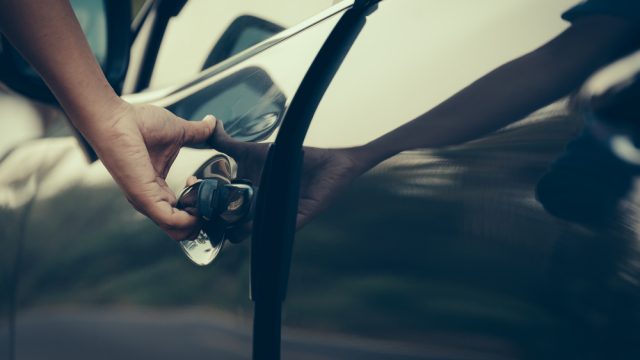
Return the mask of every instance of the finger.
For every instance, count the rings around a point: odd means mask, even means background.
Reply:
[[[152,220],[170,236],[174,240],[183,240],[187,238],[198,231],[201,225],[197,217],[191,215],[185,211],[175,208],[168,202],[167,201],[156,203],[152,206],[147,208],[145,212],[150,219]]]
[[[205,142],[211,137],[216,127],[217,122],[215,117],[212,115],[208,115],[201,121],[184,121],[182,124],[184,131],[185,135],[184,142],[185,145],[193,145]]]
[[[302,228],[307,224],[309,218],[310,217],[305,214],[297,214],[296,219],[296,231],[301,229]]]
[[[184,211],[174,209],[174,212],[169,219],[164,219],[167,223],[167,227],[162,227],[163,229],[173,240],[178,241],[195,238],[200,230],[201,225],[198,219]]]
[[[215,142],[227,142],[231,140],[233,140],[229,134],[226,131],[224,127],[224,123],[220,120],[218,119],[211,139]]]
[[[224,127],[224,123],[220,120],[217,120],[216,127],[214,134],[221,136],[224,135],[228,136],[226,132]]]
[[[175,241],[192,240],[196,239],[198,235],[200,232],[200,228],[197,229],[191,232],[184,230],[173,230],[165,231],[169,237]]]
[[[170,169],[173,164],[179,153],[180,152],[175,152],[167,159],[166,159],[164,167],[161,172],[160,175],[162,179],[166,179],[167,176]]]

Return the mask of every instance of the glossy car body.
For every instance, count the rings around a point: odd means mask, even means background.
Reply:
[[[638,358],[638,273],[633,196],[609,229],[595,229],[560,219],[546,213],[533,194],[538,181],[569,140],[579,134],[582,122],[561,101],[487,137],[451,148],[407,152],[387,160],[358,179],[328,209],[296,235],[284,321],[283,357],[293,359],[533,359]],[[84,165],[81,150],[72,138],[38,140],[18,146],[0,162],[0,178],[3,182],[2,232],[2,274],[7,287],[1,299],[4,320],[16,315],[16,328],[2,331],[15,333],[16,359],[47,358],[167,358],[250,358],[251,303],[249,299],[249,243],[227,247],[210,268],[195,268],[156,228],[128,206],[100,164]],[[576,1],[467,1],[463,14],[453,1],[382,1],[371,14],[322,101],[304,145],[333,148],[363,144],[416,117],[491,69],[542,44],[567,26],[558,15]],[[300,82],[326,36],[351,3],[346,1],[209,69],[185,84],[128,96],[129,101],[152,102],[166,107],[186,118],[197,119],[210,112],[219,115],[231,135],[246,141],[272,141]],[[178,190],[186,177],[214,153],[210,150],[185,149],[168,177],[171,186]]]

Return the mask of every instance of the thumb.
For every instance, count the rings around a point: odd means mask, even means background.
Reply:
[[[184,145],[193,145],[205,142],[210,138],[214,131],[216,126],[216,118],[212,115],[208,115],[201,121],[184,121],[183,126],[185,133]]]
[[[233,152],[233,146],[239,142],[233,139],[225,130],[222,121],[218,120],[216,126],[212,135],[208,142],[210,146],[222,152]]]

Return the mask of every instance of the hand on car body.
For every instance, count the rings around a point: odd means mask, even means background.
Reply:
[[[175,208],[176,197],[165,181],[168,172],[182,146],[203,143],[215,129],[215,117],[208,116],[200,122],[191,122],[181,119],[164,109],[149,105],[140,105],[136,106],[127,104],[124,111],[117,118],[112,126],[102,129],[103,133],[99,136],[92,134],[90,129],[86,135],[90,140],[104,164],[123,191],[129,201],[136,209],[150,218],[174,240],[181,240],[195,236],[199,230],[198,220],[186,212]]]
[[[204,142],[211,134],[216,125],[212,116],[200,122],[191,122],[181,119],[164,109],[150,105],[132,105],[120,99],[106,79],[90,48],[79,24],[68,1],[48,2],[46,7],[36,0],[0,1],[0,24],[2,32],[31,64],[45,81],[74,125],[91,144],[102,161],[134,207],[154,221],[174,240],[180,240],[197,234],[198,222],[196,218],[175,208],[175,196],[164,180],[182,145]]]
[[[328,149],[304,147],[304,159],[301,177],[301,184],[297,218],[297,229],[303,227],[323,210],[357,177],[374,165],[373,159],[364,147],[360,147],[337,149]],[[234,139],[226,133],[222,122],[218,120],[210,142],[213,147],[235,159],[238,166],[238,178],[246,179],[259,186],[262,171],[267,155],[270,144],[266,143],[260,143],[242,142]],[[251,228],[251,222],[229,232],[228,239],[233,242],[238,242],[249,236]],[[193,175],[187,181],[186,186],[193,185],[197,180]]]

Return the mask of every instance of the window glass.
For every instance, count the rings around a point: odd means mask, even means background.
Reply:
[[[207,89],[191,96],[170,109],[183,118],[194,119],[201,119],[209,114],[213,114],[223,122],[227,133],[238,140],[247,141],[253,141],[266,138],[280,123],[285,110],[286,97],[265,71],[260,68],[253,67],[244,69],[218,82]]]
[[[96,59],[100,65],[104,65],[107,58],[107,30],[105,4],[103,0],[72,0],[71,5]],[[16,53],[15,56],[15,62],[20,68],[21,72],[35,77],[39,76],[29,63]]]
[[[332,5],[332,0],[311,0],[302,2],[293,0],[262,1],[258,0],[244,1],[227,0],[221,1],[189,0],[180,13],[170,21],[158,55],[158,59],[151,79],[150,88],[156,88],[175,84],[190,79],[201,70],[205,61],[221,36],[230,24],[237,18],[243,15],[250,15],[265,19],[286,28],[294,25],[316,14]],[[261,34],[255,33],[243,35],[242,43],[247,44],[246,40],[256,40]]]
[[[160,103],[185,119],[199,120],[208,114],[213,114],[222,121],[228,133],[238,140],[249,141],[262,140],[275,135],[275,130],[282,120],[284,113],[308,68],[326,37],[341,15],[337,14],[244,61],[209,78],[205,75],[184,89],[176,90],[176,94],[168,96],[166,102]]]
[[[270,32],[260,29],[255,28],[251,28],[242,32],[230,53],[233,55],[271,36]]]
[[[77,18],[97,59],[100,64],[105,64],[107,53],[107,34],[106,13],[104,0],[72,0],[71,3]]]

